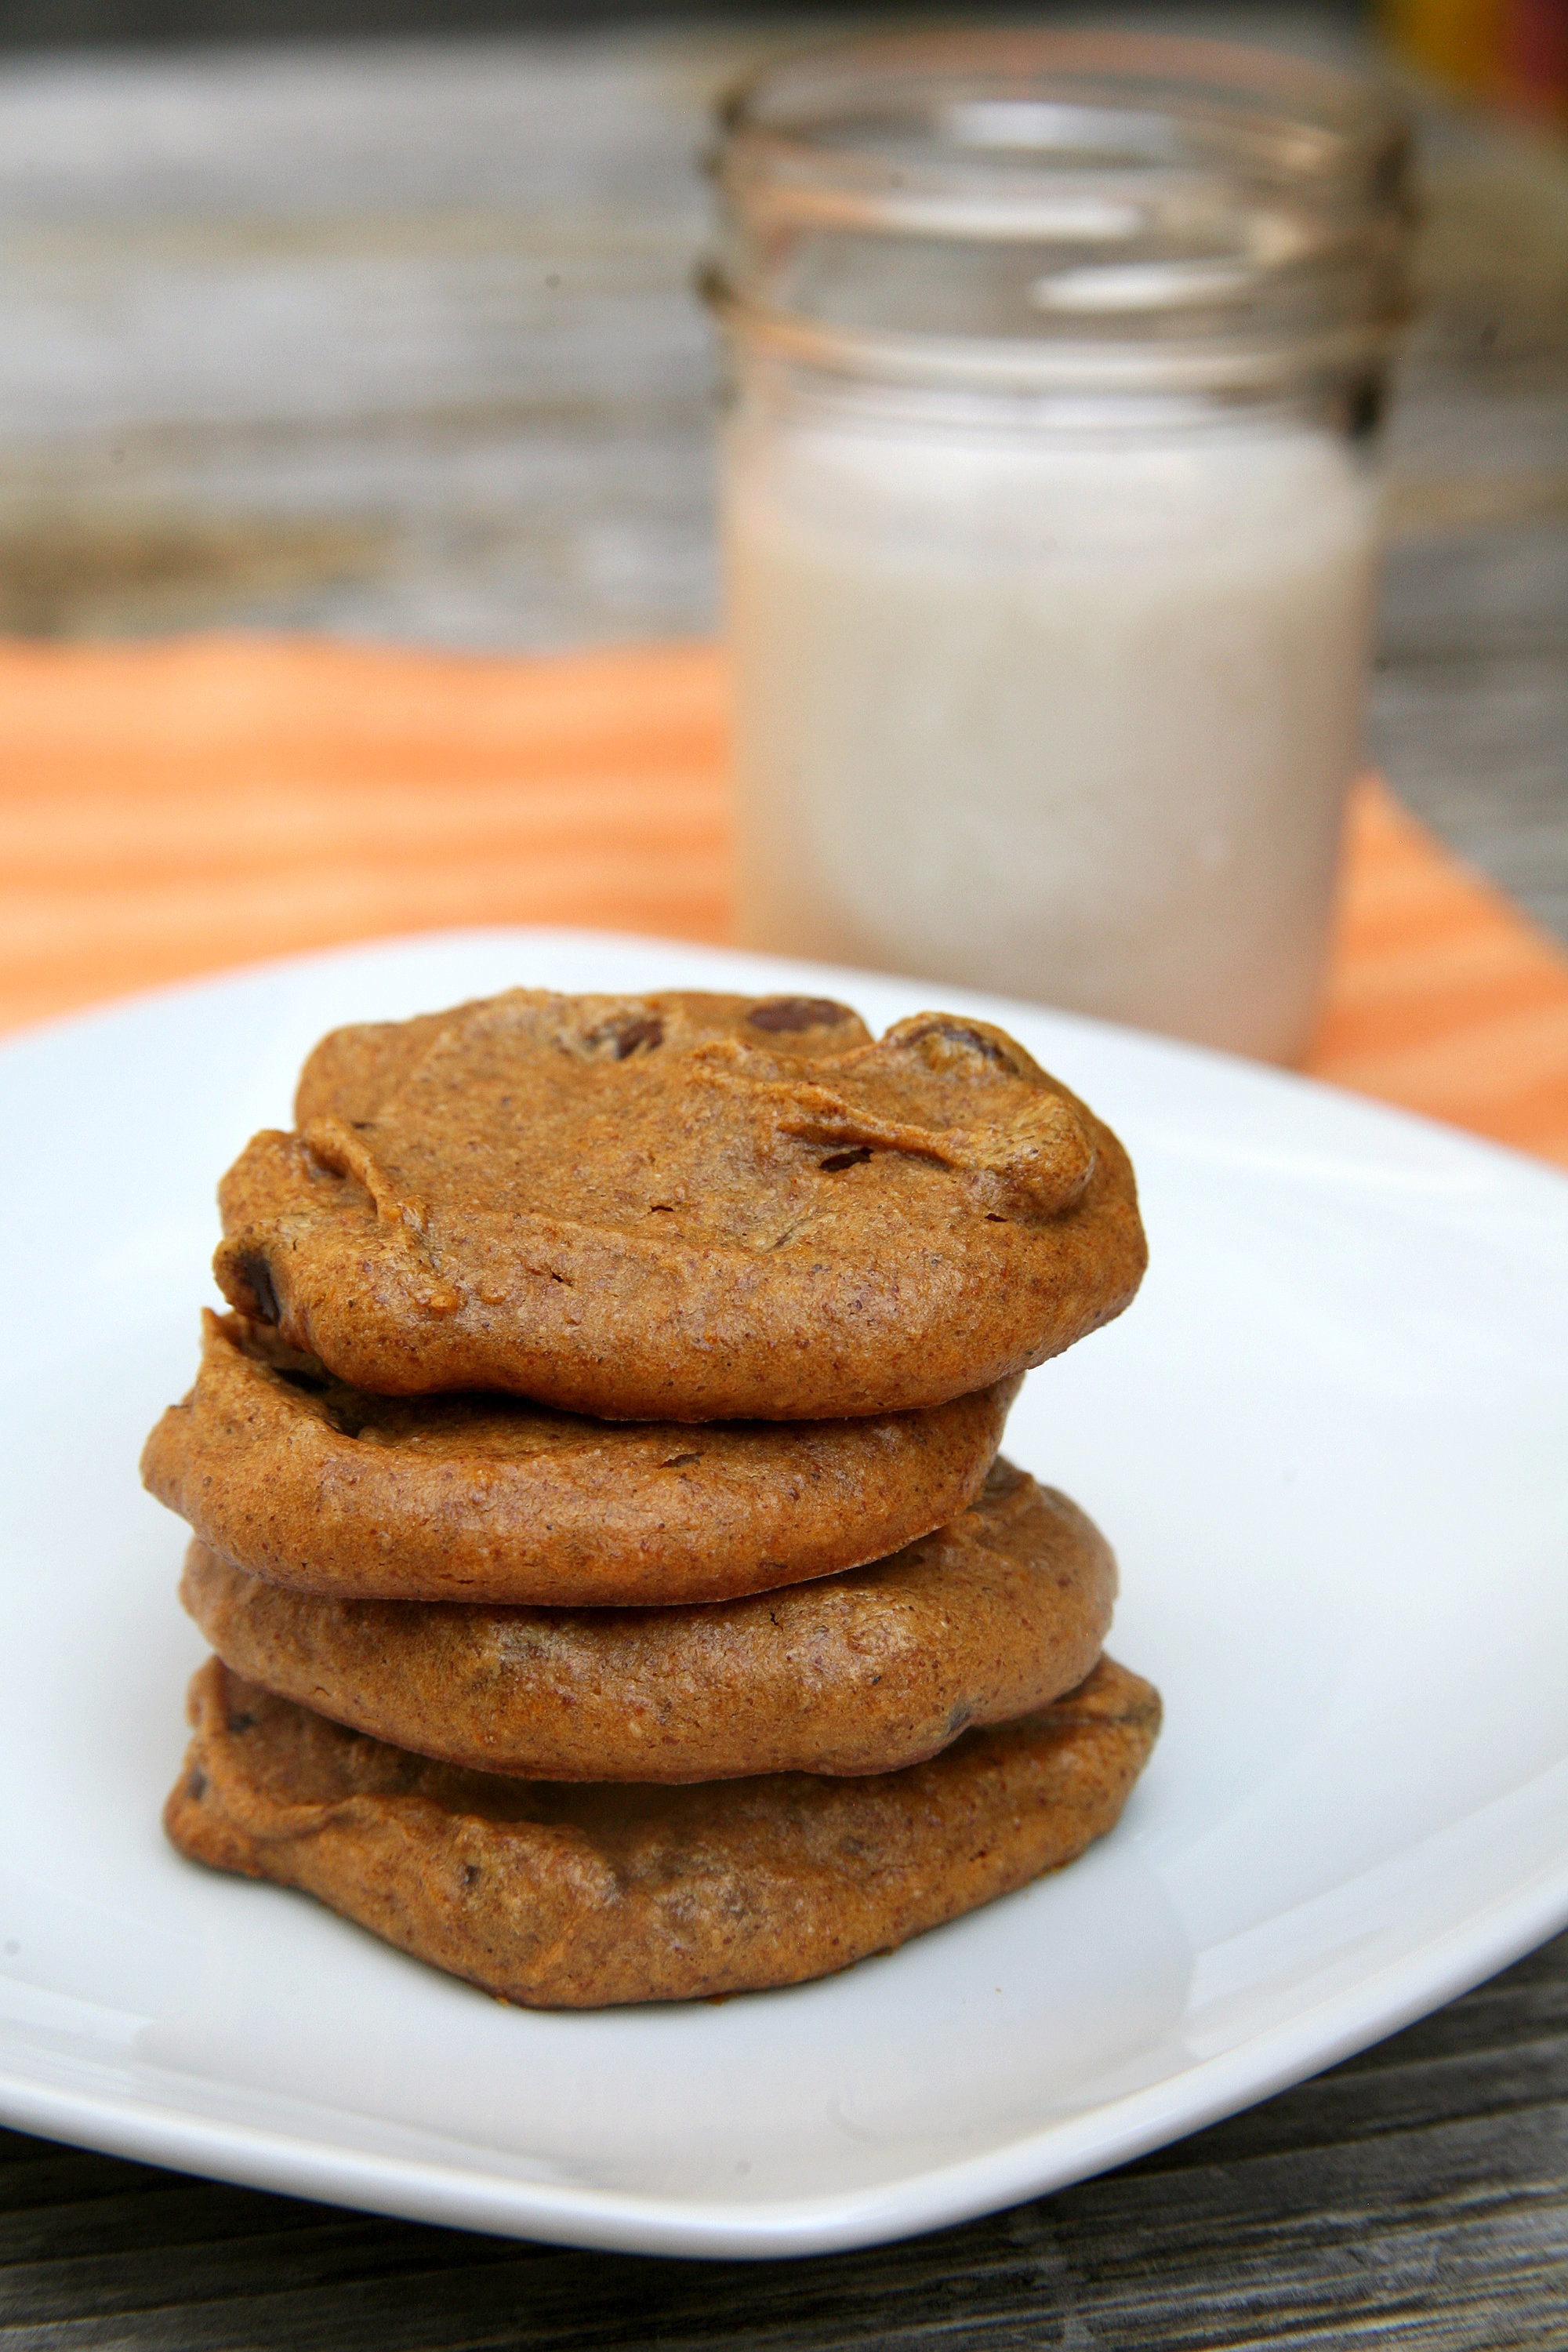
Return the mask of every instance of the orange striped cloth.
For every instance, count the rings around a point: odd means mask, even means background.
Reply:
[[[532,659],[479,658],[304,641],[184,639],[141,646],[0,646],[0,1021],[9,1026],[123,992],[279,953],[370,936],[463,923],[574,923],[719,941],[728,928],[725,686],[718,650],[698,642]],[[1313,1072],[1568,1164],[1568,961],[1502,898],[1455,862],[1370,779],[1353,802],[1338,951]]]

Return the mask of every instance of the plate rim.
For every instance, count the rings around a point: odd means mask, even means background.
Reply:
[[[1165,2079],[1081,2110],[984,2150],[862,2188],[764,2200],[658,2197],[575,2183],[528,2180],[500,2169],[358,2149],[330,2137],[331,2116],[353,2112],[292,2099],[303,2118],[322,2117],[321,2134],[212,2116],[132,2090],[65,2089],[0,2060],[0,2118],[13,2127],[130,2158],[273,2191],[428,2222],[570,2246],[702,2258],[761,2260],[851,2251],[961,2222],[1084,2179],[1239,2111],[1373,2043],[1478,1984],[1568,1924],[1568,1856],[1537,1869],[1424,1942],[1348,1985]],[[951,1000],[1002,1004],[1296,1094],[1326,1097],[1352,1117],[1465,1160],[1477,1154],[1511,1181],[1541,1177],[1568,1198],[1568,1172],[1521,1150],[1303,1073],[988,992],[670,938],[561,925],[493,925],[408,931],[257,960],[44,1017],[0,1041],[0,1076],[22,1059],[161,1010],[363,959],[492,946],[541,954],[563,945],[679,955],[900,988],[940,988]],[[0,1975],[0,2019],[5,2018],[6,1978]]]
[[[1102,2103],[995,2148],[864,2189],[726,2205],[548,2182],[346,2148],[321,2137],[194,2116],[147,2098],[55,2091],[0,2067],[0,2118],[12,2126],[110,2154],[270,2191],[427,2223],[584,2249],[701,2259],[779,2259],[857,2251],[973,2220],[1089,2179],[1253,2105],[1365,2049],[1480,1983],[1568,1925],[1568,1857],[1369,1977],[1186,2070],[1174,2081],[1202,2095],[1173,2100],[1168,2080]]]

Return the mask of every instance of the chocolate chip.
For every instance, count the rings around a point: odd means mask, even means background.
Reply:
[[[625,1060],[639,1052],[651,1052],[662,1044],[665,1033],[662,1016],[656,1013],[644,1013],[628,1007],[586,1030],[564,1029],[558,1039],[563,1049],[579,1058]]]
[[[950,1028],[942,1033],[952,1042],[961,1043],[987,1061],[1005,1068],[1012,1068],[1012,1057],[994,1040],[974,1030]]]
[[[280,1320],[279,1305],[269,1263],[264,1255],[253,1253],[241,1255],[236,1270],[247,1287],[254,1301],[254,1318],[268,1326],[277,1326]]]
[[[232,1734],[237,1735],[255,1727],[258,1719],[254,1713],[243,1711],[227,1716],[227,1729]]]
[[[471,1888],[479,1883],[481,1875],[480,1866],[476,1864],[470,1863],[464,1865],[463,1879],[465,1887]]]
[[[869,1160],[873,1155],[870,1149],[862,1147],[834,1153],[823,1159],[818,1164],[823,1171],[835,1172],[847,1169]]]
[[[1016,1075],[1016,1065],[1004,1045],[982,1031],[949,1016],[936,1015],[923,1022],[916,1021],[901,1030],[900,1042],[908,1045],[915,1045],[928,1037],[938,1037],[950,1044],[963,1047],[998,1066]]]
[[[664,1033],[662,1019],[656,1015],[650,1015],[632,1022],[616,1032],[616,1058],[623,1061],[640,1049],[653,1050],[662,1043]]]
[[[208,1784],[206,1777],[199,1767],[193,1767],[186,1780],[186,1793],[194,1800],[199,1801],[205,1793]]]
[[[767,1033],[796,1033],[820,1026],[834,1026],[853,1017],[849,1009],[831,1000],[796,997],[773,999],[753,1006],[747,1017],[751,1025]]]

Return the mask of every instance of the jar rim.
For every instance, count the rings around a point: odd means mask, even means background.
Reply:
[[[1343,365],[1380,360],[1408,313],[1405,263],[1412,223],[1408,130],[1399,107],[1373,79],[1317,61],[1240,44],[1129,32],[985,28],[873,35],[811,47],[757,68],[720,103],[717,169],[724,233],[704,286],[727,325],[807,364],[910,378],[927,367],[980,381],[1082,382],[1103,361],[1118,378],[1247,381],[1279,374],[1291,352],[1343,353]],[[949,272],[984,252],[1017,290],[999,332],[905,311],[856,316],[842,257],[902,247]]]
[[[816,167],[823,182],[879,198],[892,220],[911,185],[944,181],[957,201],[977,185],[983,228],[990,231],[998,163],[1026,201],[1030,179],[1053,186],[1059,156],[1096,168],[1150,168],[1176,159],[1161,121],[1185,126],[1199,152],[1223,159],[1249,178],[1323,184],[1376,167],[1408,141],[1405,114],[1392,94],[1369,77],[1318,60],[1242,43],[1109,29],[979,27],[878,34],[816,45],[757,66],[720,100],[716,114],[726,144]],[[868,141],[852,146],[847,134],[854,119],[866,129],[921,122],[928,132],[924,152],[889,155]]]

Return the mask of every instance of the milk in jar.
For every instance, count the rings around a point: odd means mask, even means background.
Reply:
[[[762,152],[734,161],[748,116],[731,119],[731,206],[751,229],[721,291],[734,374],[722,461],[726,625],[734,671],[737,930],[743,944],[1002,990],[1279,1060],[1305,1051],[1320,1003],[1345,793],[1358,767],[1378,567],[1378,496],[1368,451],[1397,299],[1356,224],[1372,199],[1334,141],[1397,141],[1356,91],[1262,80],[1270,139],[1290,149],[1279,120],[1345,110],[1321,136],[1316,175],[1355,180],[1361,207],[1289,185],[1300,157],[1251,156],[1239,194],[1207,115],[1190,153],[1171,126],[1177,67],[1194,72],[1191,44],[1050,36],[949,38],[862,42],[835,86],[833,55],[757,113]],[[940,136],[956,112],[969,140],[955,166]],[[1139,74],[1152,47],[1164,66],[1153,98]],[[1331,332],[1331,295],[1352,315]],[[1139,106],[1158,118],[1141,149]]]

